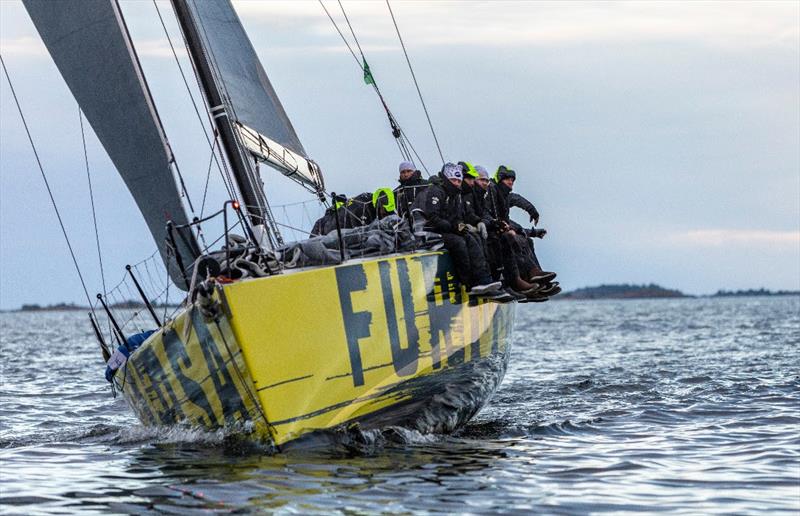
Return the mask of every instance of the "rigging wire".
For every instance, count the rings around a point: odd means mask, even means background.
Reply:
[[[94,314],[94,308],[72,246],[65,228],[60,212],[58,208],[45,172],[40,159],[27,123],[4,61],[0,54],[0,61],[7,81],[28,138],[30,143],[39,169],[58,220],[63,235],[67,245],[73,262],[91,310]]]
[[[243,160],[246,164],[245,177],[249,184],[250,192],[255,196],[256,207],[261,214],[262,224],[267,229],[266,234],[271,245],[275,247],[283,241],[278,229],[272,222],[272,218],[265,192],[261,186],[261,179],[257,159],[255,169],[249,165],[247,158],[243,156]],[[225,81],[219,81],[217,85],[221,90],[220,94],[227,113],[234,120],[238,120],[235,110],[229,99],[231,98]],[[211,47],[201,50],[208,58],[208,65],[219,78],[223,76],[216,56]],[[210,41],[203,18],[198,17],[198,29],[206,41]],[[244,155],[244,145],[238,131],[233,131],[240,152]]]
[[[337,0],[338,4],[350,31],[354,41],[358,49],[364,63],[366,64],[366,60],[362,49],[358,40],[351,24],[341,1],[342,0]]]
[[[204,122],[197,107],[197,103],[187,81],[168,30],[158,7],[156,0],[152,0],[157,12],[174,57],[183,78],[185,86],[189,95],[207,141],[212,151],[212,157],[220,174],[222,181],[231,200],[240,200],[238,195],[235,181],[224,157],[218,157],[213,149],[221,137],[216,128],[209,107],[206,103],[202,103],[210,127],[214,135],[213,144],[206,131]],[[193,59],[189,59],[197,87],[200,91],[204,91],[200,79],[199,72]],[[209,52],[209,66],[219,75],[219,69],[213,54]],[[181,28],[180,34],[185,48],[191,56],[191,50],[186,35]],[[229,96],[224,83],[220,85],[224,91],[224,96]],[[208,182],[207,177],[204,198],[207,194]],[[201,21],[200,29],[205,33],[205,28]],[[248,173],[248,179],[252,184],[253,180]],[[241,215],[237,212],[239,219],[244,223]],[[217,145],[220,150],[221,145]]]
[[[216,148],[216,138],[214,144],[211,149],[211,157],[209,161],[205,183],[204,191],[202,200],[200,214],[200,218],[202,219],[204,214],[204,210],[207,198],[208,189],[211,173],[212,166],[216,155],[215,146]]]
[[[99,235],[93,189],[90,172],[83,119],[82,110],[78,105],[79,118],[81,133],[85,165],[89,190],[93,221],[98,259],[103,290],[104,296],[107,291]]]
[[[213,128],[210,113],[205,109],[209,123],[212,127],[212,131],[214,135],[213,142],[206,130],[206,126],[201,115],[195,98],[190,87],[176,50],[157,3],[156,0],[153,1],[154,6],[170,47],[184,84],[191,100],[193,107],[199,121],[205,137],[212,151],[212,156],[218,170],[223,177],[223,182],[230,197],[233,198],[233,193],[231,188],[227,182],[218,158],[214,151],[216,143],[216,132]],[[196,81],[197,77],[196,71],[194,71]],[[202,217],[202,208],[201,210],[201,219]]]
[[[360,61],[350,43],[325,5],[322,0],[318,0],[319,3],[350,53],[354,59],[358,67],[364,75],[365,81],[369,78],[371,81],[366,84],[371,84],[379,99],[386,113],[400,152],[403,159],[416,163],[417,160],[428,176],[431,175],[423,161],[400,126],[387,104],[367,63],[363,50],[342,4],[341,0],[337,0],[341,10],[359,53],[362,56]],[[413,155],[409,152],[409,148],[413,150]]]
[[[214,136],[213,142],[208,134],[196,101],[190,87],[176,50],[156,0],[153,1],[154,6],[170,47],[182,79],[190,98],[193,107],[201,126],[202,131],[205,138],[211,149],[211,159],[209,163],[199,218],[203,217],[204,208],[206,201],[211,170],[212,163],[216,162],[217,167],[230,198],[233,198],[232,190],[228,185],[215,151],[217,140],[217,133],[212,124],[210,114],[206,107],[206,115],[212,127],[212,133]],[[194,209],[176,160],[173,154],[173,160],[181,182],[182,187],[187,198],[191,212],[194,216]],[[205,247],[206,243],[202,227],[197,225],[197,235]],[[197,78],[195,70],[195,78]]]
[[[348,50],[351,54],[356,62],[357,66],[363,71],[363,66],[347,40],[330,13],[327,8],[324,4],[322,0],[318,0],[320,4],[323,9],[336,30],[345,44]]]
[[[413,68],[398,26],[392,9],[389,0],[386,0],[386,3],[406,60],[419,97],[427,120],[439,154],[443,164],[445,162],[441,148],[437,137],[427,108],[424,100]]]
[[[118,12],[118,16],[121,23],[121,27],[126,40],[135,65],[139,72],[144,91],[152,108],[155,121],[157,122],[161,137],[167,149],[169,156],[169,163],[173,165],[177,174],[183,195],[187,200],[193,216],[195,215],[190,195],[185,185],[184,179],[166,134],[162,119],[155,107],[155,100],[150,89],[149,84],[145,78],[143,68],[124,17],[121,12]],[[115,2],[115,9],[120,10],[119,2]]]

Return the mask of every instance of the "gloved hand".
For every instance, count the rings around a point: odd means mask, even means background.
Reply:
[[[488,237],[488,231],[485,223],[480,221],[477,225],[477,229],[483,239],[487,239]]]
[[[477,233],[478,231],[476,227],[469,224],[465,224],[465,230],[468,232],[473,233]]]
[[[538,238],[542,239],[547,234],[547,230],[546,229],[542,229],[532,228],[529,233],[529,236],[533,238]]]

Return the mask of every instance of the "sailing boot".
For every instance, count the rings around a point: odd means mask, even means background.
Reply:
[[[550,281],[554,279],[558,275],[554,272],[543,271],[540,267],[533,267],[529,272],[528,281],[542,284]]]
[[[527,297],[524,299],[519,300],[516,302],[521,303],[528,303],[533,302],[537,303],[544,302],[548,301],[551,298],[547,297]]]
[[[535,301],[543,299],[547,299],[549,296],[546,294],[544,294],[542,289],[540,289],[526,294],[527,300],[530,301]]]
[[[511,302],[517,299],[516,296],[504,290],[500,290],[495,293],[486,295],[485,298],[499,303],[506,303]]]
[[[528,282],[518,276],[513,280],[509,282],[510,288],[518,292],[525,293],[534,291],[540,288],[540,284]]]
[[[484,278],[484,281],[480,281],[478,284],[473,286],[469,289],[468,294],[473,295],[484,295],[488,293],[492,294],[498,292],[502,286],[502,283],[499,281],[494,281],[490,278]]]
[[[511,296],[517,301],[521,301],[527,299],[527,297],[524,293],[516,291],[510,287],[506,287],[503,291]]]
[[[561,292],[562,290],[558,283],[559,282],[554,282],[546,288],[539,291],[537,293],[545,296],[550,297],[554,296]]]

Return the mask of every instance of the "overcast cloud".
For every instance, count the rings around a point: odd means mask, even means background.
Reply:
[[[469,160],[492,169],[503,162],[519,171],[518,190],[535,202],[550,233],[537,247],[546,268],[556,270],[566,289],[611,282],[655,282],[692,293],[709,293],[721,288],[800,289],[800,4],[796,2],[569,3],[565,2],[397,2],[392,2],[447,160]],[[353,194],[395,183],[399,155],[378,102],[317,2],[235,2],[236,8],[306,149],[322,167],[329,190]],[[76,104],[59,75],[20,2],[0,1],[0,46],[91,289],[100,287]],[[5,80],[0,93],[0,308],[34,302],[81,301],[82,294]],[[171,142],[195,198],[201,197],[210,154],[151,1],[121,3]],[[344,2],[377,80],[395,114],[431,171],[440,163],[384,2]],[[155,247],[130,197],[92,133],[88,135],[88,152],[100,219],[100,234],[109,281],[121,279],[124,264],[149,256]],[[305,200],[310,196],[274,174],[267,180],[274,205]],[[221,184],[213,178],[209,206],[219,206],[224,198]],[[173,39],[179,34],[168,3],[159,2]],[[303,215],[291,206],[285,214]]]

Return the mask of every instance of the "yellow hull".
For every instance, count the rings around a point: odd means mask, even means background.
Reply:
[[[116,380],[144,424],[193,423],[210,429],[242,424],[279,446],[315,431],[331,429],[355,422],[370,428],[396,424],[409,425],[425,431],[451,431],[474,414],[493,392],[505,372],[514,316],[514,305],[472,300],[454,279],[448,255],[436,252],[426,252],[308,270],[227,284],[215,293],[218,309],[210,317],[195,306],[181,313],[134,352]]]

